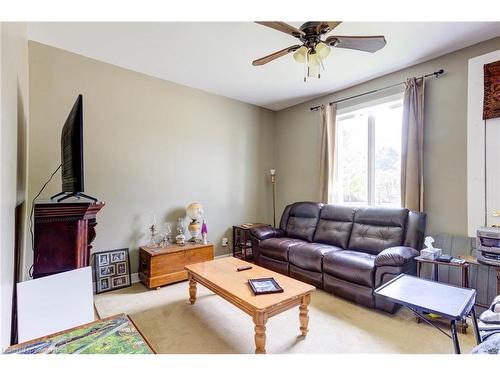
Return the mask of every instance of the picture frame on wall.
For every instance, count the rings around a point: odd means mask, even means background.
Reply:
[[[484,74],[484,88],[483,111],[483,120],[491,119],[500,117],[500,60],[485,65],[483,66]]]
[[[129,251],[128,247],[121,249],[117,249],[97,252],[93,254],[94,264],[94,270],[96,290],[96,294],[131,286],[131,277]]]

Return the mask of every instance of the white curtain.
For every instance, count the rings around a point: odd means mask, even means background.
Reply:
[[[320,190],[319,194],[321,202],[327,203],[332,202],[333,196],[333,188],[336,164],[335,159],[336,131],[336,115],[337,109],[335,104],[330,105],[322,105],[320,108],[320,135],[321,139],[320,154],[320,180],[319,182]]]
[[[406,83],[404,98],[402,133],[401,164],[401,206],[409,209],[423,212],[424,206],[423,196],[424,192],[423,179],[423,153],[424,131],[424,102],[425,82],[425,78],[409,78]]]

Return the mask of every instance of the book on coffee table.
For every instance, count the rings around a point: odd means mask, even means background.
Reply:
[[[274,278],[269,278],[249,279],[248,282],[252,290],[255,295],[263,294],[278,293],[282,293],[283,289],[279,285]]]

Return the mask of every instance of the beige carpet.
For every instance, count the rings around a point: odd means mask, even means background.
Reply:
[[[131,287],[94,296],[95,306],[101,318],[120,313],[130,314],[134,321],[159,353],[254,353],[254,327],[250,317],[223,299],[202,286],[198,284],[198,298],[194,306],[188,303],[188,288],[187,281],[164,287],[159,290],[149,290],[141,284],[135,284]],[[403,308],[396,315],[391,315],[358,306],[322,291],[316,291],[311,297],[309,333],[305,340],[298,339],[299,329],[298,307],[270,319],[267,324],[267,336],[266,349],[269,354],[282,353],[440,353],[449,354],[454,352],[451,340],[435,329],[424,323],[416,324],[413,315]],[[465,335],[459,334],[462,352],[467,354],[474,346],[475,341],[471,326]]]

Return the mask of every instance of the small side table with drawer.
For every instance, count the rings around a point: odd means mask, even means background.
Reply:
[[[252,247],[250,241],[250,229],[259,227],[268,226],[268,224],[258,223],[245,223],[247,224],[235,225],[233,227],[233,242],[232,255],[237,258],[248,261],[253,261],[253,255],[251,251]]]
[[[187,280],[187,271],[183,268],[187,265],[212,260],[214,257],[214,249],[213,244],[186,243],[182,246],[174,244],[163,247],[158,247],[154,248],[148,247],[140,247],[139,279],[149,288],[157,288],[172,283]]]

